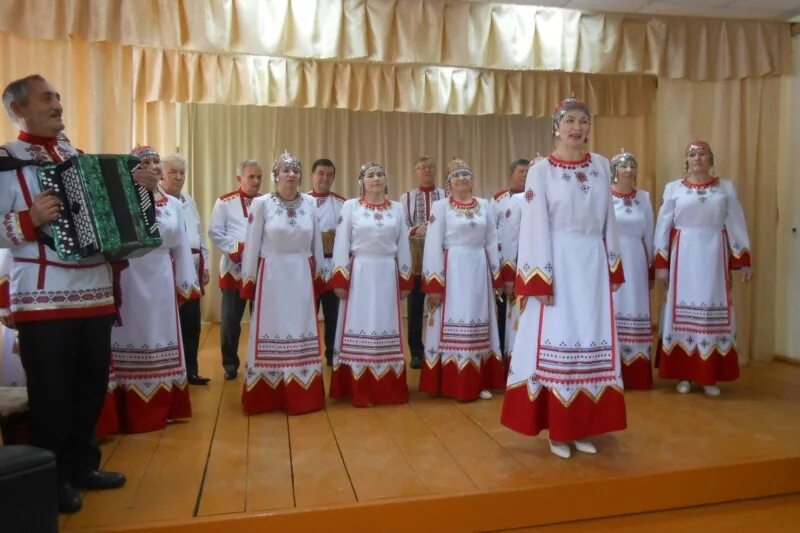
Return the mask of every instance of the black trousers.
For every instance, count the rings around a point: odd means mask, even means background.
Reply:
[[[198,353],[201,328],[201,318],[200,299],[188,301],[179,306],[179,314],[185,362],[187,373],[190,376],[198,374]]]
[[[425,295],[421,290],[421,278],[415,276],[414,287],[407,297],[407,320],[408,324],[407,331],[407,339],[411,357],[420,359],[424,358],[425,350],[422,338],[422,331]]]
[[[98,468],[100,464],[100,450],[94,438],[94,430],[105,399],[109,376],[110,341],[113,317],[109,315],[100,317],[48,320],[18,323],[20,354],[27,379],[33,445],[53,451],[56,456],[59,481],[64,482]]]
[[[332,290],[321,295],[318,301],[317,311],[321,305],[323,313],[325,334],[324,332],[325,354],[326,361],[331,363],[334,349],[339,304],[340,300]]]
[[[241,329],[241,322],[247,302],[247,300],[240,297],[238,289],[221,289],[222,293],[221,314],[221,339],[222,365],[225,370],[238,370],[240,364],[240,360],[238,354],[238,348]]]
[[[505,356],[505,332],[506,322],[507,302],[508,296],[504,294],[501,298],[495,299],[497,302],[497,312],[498,330],[501,355]]]

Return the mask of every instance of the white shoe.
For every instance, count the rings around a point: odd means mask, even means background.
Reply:
[[[549,441],[550,451],[555,455],[561,458],[566,459],[571,458],[571,449],[568,443],[555,441]]]
[[[716,397],[720,395],[721,391],[719,387],[715,385],[710,385],[712,386],[705,386],[703,387],[704,393],[708,396],[712,397]]]
[[[689,381],[683,380],[684,381],[679,381],[676,388],[678,393],[682,394],[686,394],[690,392],[691,386]]]
[[[480,390],[479,398],[483,400],[488,400],[492,399],[493,395],[492,394],[489,390],[482,390],[481,392]]]
[[[596,454],[597,452],[596,448],[592,442],[585,440],[575,440],[574,444],[577,451],[588,454]]]

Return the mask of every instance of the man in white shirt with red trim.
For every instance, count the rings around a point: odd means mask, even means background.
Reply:
[[[79,263],[62,261],[55,252],[47,223],[60,216],[61,202],[52,191],[41,191],[35,164],[0,172],[0,214],[3,218],[0,246],[10,247],[13,258],[10,294],[10,312],[19,332],[20,355],[26,373],[31,421],[31,444],[54,451],[58,470],[58,502],[60,512],[77,512],[83,504],[77,488],[104,489],[120,487],[126,482],[121,473],[100,471],[100,451],[94,439],[94,431],[105,397],[108,382],[111,332],[115,312],[114,267],[105,261]],[[31,159],[37,163],[59,162],[79,153],[61,132],[64,128],[60,96],[43,77],[34,75],[10,83],[3,92],[3,106],[20,130],[18,138],[0,147],[0,163]],[[155,186],[159,177],[154,171],[136,172],[135,179],[141,184]]]
[[[209,280],[209,260],[208,251],[205,245],[202,224],[197,206],[193,198],[182,191],[186,181],[186,161],[181,155],[175,154],[161,159],[162,171],[161,185],[166,193],[180,200],[189,245],[193,256],[195,269],[203,291]],[[199,341],[201,330],[201,314],[200,299],[190,299],[179,306],[179,314],[184,355],[188,382],[193,385],[206,385],[211,379],[199,375],[198,358]]]
[[[335,179],[335,165],[331,160],[322,158],[315,161],[312,166],[312,190],[308,193],[317,199],[317,215],[318,225],[322,238],[324,258],[324,263],[321,273],[326,281],[332,269],[333,255],[333,245],[340,212],[345,198],[331,191],[332,184]],[[325,357],[328,366],[332,366],[332,362],[338,313],[339,300],[331,288],[327,288],[320,296],[317,304],[322,306],[325,328]]]
[[[222,292],[221,317],[221,340],[222,362],[225,373],[225,379],[232,380],[236,378],[240,362],[238,347],[241,330],[241,320],[244,313],[246,302],[239,294],[241,287],[241,261],[247,229],[250,205],[253,199],[258,196],[262,180],[262,168],[257,160],[243,160],[237,167],[237,180],[239,188],[223,195],[218,198],[213,208],[208,233],[209,237],[216,248],[221,252],[219,285]]]
[[[421,156],[414,162],[414,168],[419,187],[411,190],[403,194],[400,199],[409,229],[409,236],[412,255],[412,272],[414,284],[414,288],[407,297],[407,340],[411,356],[410,367],[416,369],[420,369],[426,355],[422,339],[422,325],[424,309],[425,294],[421,290],[421,270],[425,236],[433,202],[445,198],[445,191],[435,186],[436,165],[430,156]]]

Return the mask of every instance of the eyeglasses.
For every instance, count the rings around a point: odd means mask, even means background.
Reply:
[[[416,167],[416,170],[433,170],[436,168],[435,165],[429,164],[425,165],[420,165]]]

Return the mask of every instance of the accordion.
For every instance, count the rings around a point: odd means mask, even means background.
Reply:
[[[114,260],[142,255],[162,242],[158,231],[153,193],[143,188],[133,180],[132,171],[139,163],[139,158],[127,155],[76,155],[61,163],[40,167],[37,172],[42,190],[53,189],[62,202],[61,215],[49,224],[53,247],[61,260],[79,262],[104,258]]]

